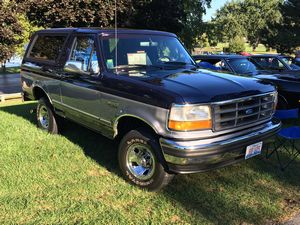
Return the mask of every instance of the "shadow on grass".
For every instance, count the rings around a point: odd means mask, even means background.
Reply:
[[[86,155],[94,160],[102,166],[104,167],[120,176],[117,163],[117,149],[116,145],[113,141],[108,139],[101,135],[83,127],[73,122],[63,119],[59,119],[59,129],[60,135],[64,136],[73,143],[81,147]],[[6,106],[0,108],[0,110],[16,115],[25,119],[36,125],[35,113],[36,107],[36,103],[31,103],[18,105]]]
[[[251,202],[251,192],[257,202],[265,196],[269,199],[281,199],[281,194],[274,187],[264,184],[257,184],[256,176],[251,174],[251,170],[256,173],[263,174],[285,185],[294,186],[295,189],[300,187],[300,179],[299,175],[300,167],[299,161],[291,165],[286,172],[282,172],[273,166],[277,162],[273,160],[267,160],[262,157],[244,162],[247,165],[235,165],[230,167],[215,171],[208,172],[204,174],[198,174],[182,176],[177,176],[171,184],[161,193],[169,199],[182,205],[191,216],[197,218],[199,214],[214,224],[234,224],[243,222],[252,223],[262,223],[271,218],[276,218],[277,214],[272,210],[269,212],[267,207],[261,209],[256,205],[247,204],[247,198],[240,197],[243,195],[250,196],[248,200]],[[114,142],[98,134],[69,121],[64,121],[62,127],[61,135],[65,137],[82,148],[85,154],[110,171],[120,176],[117,161],[117,147]],[[0,110],[19,116],[35,124],[35,115],[29,112],[35,108],[35,103],[1,107]],[[242,177],[249,172],[248,177]],[[258,194],[255,193],[258,189]],[[229,189],[232,191],[225,191]]]

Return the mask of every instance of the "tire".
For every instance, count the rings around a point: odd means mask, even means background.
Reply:
[[[39,99],[37,107],[36,118],[37,122],[37,126],[43,130],[47,131],[49,133],[53,134],[57,134],[58,132],[57,120],[56,120],[52,105],[50,103],[48,99],[44,97],[43,97]]]
[[[123,137],[119,145],[118,156],[119,165],[123,176],[126,180],[135,185],[141,188],[146,189],[150,191],[157,191],[161,189],[165,186],[171,181],[175,174],[170,174],[166,172],[162,164],[164,161],[161,151],[160,145],[159,145],[156,137],[149,132],[143,129],[137,129],[129,132]]]

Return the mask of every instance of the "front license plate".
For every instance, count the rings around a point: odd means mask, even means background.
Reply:
[[[247,146],[246,150],[245,159],[248,159],[257,155],[261,154],[261,153],[263,142],[258,142],[260,143],[257,143]]]

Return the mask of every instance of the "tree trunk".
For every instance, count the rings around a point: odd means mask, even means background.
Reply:
[[[1,69],[2,67],[2,72],[5,73],[6,72],[6,68],[5,63],[2,63]]]

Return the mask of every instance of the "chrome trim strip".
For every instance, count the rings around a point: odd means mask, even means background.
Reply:
[[[277,123],[270,122],[267,126],[262,129],[243,135],[240,136],[236,136],[230,139],[226,139],[221,141],[214,141],[210,143],[206,144],[201,144],[202,140],[184,141],[176,141],[163,138],[160,138],[159,141],[163,152],[163,147],[166,147],[175,151],[185,151],[190,150],[199,151],[211,148],[215,148],[219,146],[222,146],[237,143],[235,142],[245,141],[248,139],[265,134],[275,130],[279,130],[281,126],[281,122],[277,122]]]
[[[245,97],[237,98],[229,100],[222,101],[218,102],[213,102],[210,104],[224,104],[228,103],[241,101],[241,100],[249,98],[262,96],[272,94],[274,94],[274,97],[277,91],[272,91],[274,92],[267,92],[262,94],[254,95],[247,96]]]
[[[61,102],[59,102],[55,100],[52,101],[55,102],[55,103],[63,106],[78,112],[93,118],[99,120],[108,124],[111,124],[111,122],[96,116],[91,114],[78,109],[68,105]]]

